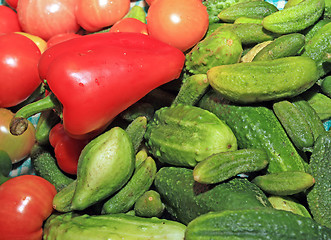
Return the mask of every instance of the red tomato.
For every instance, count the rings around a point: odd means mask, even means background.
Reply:
[[[17,13],[15,11],[8,7],[3,5],[0,5],[0,33],[7,33],[12,32],[21,31],[21,27],[19,22],[18,19]]]
[[[123,18],[117,22],[110,28],[110,32],[136,32],[148,35],[147,25],[139,20],[135,18]]]
[[[48,48],[54,45],[67,40],[83,36],[75,33],[62,33],[64,34],[59,34],[55,35],[48,40],[47,43],[47,48]]]
[[[203,38],[208,28],[209,23],[207,10],[200,0],[156,0],[149,8],[147,15],[147,26],[149,35],[156,38],[177,48],[184,52],[185,51],[192,47]]]
[[[6,0],[6,3],[11,7],[15,9],[17,8],[17,6],[18,0]]]
[[[3,150],[7,152],[11,159],[12,163],[16,163],[23,159],[29,155],[32,148],[35,143],[35,129],[33,125],[29,121],[29,125],[26,131],[21,135],[15,136],[10,133],[9,126],[12,119],[15,114],[9,110],[5,108],[0,108],[0,150]]]
[[[94,32],[99,30],[105,27],[110,26],[125,16],[128,12],[130,8],[130,0],[78,0],[77,5],[76,12],[76,16],[77,20],[81,27],[90,32]]]
[[[6,34],[0,35],[0,71],[1,75],[0,80],[0,107],[11,107],[20,103],[30,96],[33,91],[41,84],[38,71],[38,62],[41,55],[39,48],[32,40],[22,35],[14,33],[10,33]]]
[[[48,181],[36,175],[24,175],[15,177],[7,181],[0,186],[0,240],[41,240],[43,231],[42,228],[43,222],[49,217],[53,210],[52,202],[56,192],[55,187]]]
[[[74,12],[77,0],[21,0],[18,2],[17,11],[19,20],[23,31],[40,37],[46,40],[55,35],[61,33],[77,32],[79,30],[79,26],[76,20]]]
[[[145,0],[148,5],[150,6],[155,0]]]

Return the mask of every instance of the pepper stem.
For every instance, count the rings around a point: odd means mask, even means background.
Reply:
[[[20,135],[24,133],[28,127],[28,122],[27,118],[28,118],[36,114],[46,110],[53,109],[58,110],[60,105],[59,101],[57,99],[54,95],[55,94],[50,94],[47,96],[39,100],[26,105],[18,110],[15,115],[11,121],[10,126],[10,131],[12,135]]]

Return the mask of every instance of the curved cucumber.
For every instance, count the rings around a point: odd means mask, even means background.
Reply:
[[[165,207],[166,206],[162,203],[161,198],[159,193],[153,190],[149,190],[139,197],[135,203],[134,207],[134,211],[137,216],[146,217],[161,217],[161,216],[164,211]]]

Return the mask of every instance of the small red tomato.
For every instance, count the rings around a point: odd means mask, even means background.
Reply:
[[[3,33],[7,33],[12,32],[21,31],[21,27],[19,22],[17,14],[15,11],[8,7],[3,5],[0,5],[0,34]]]
[[[74,13],[77,2],[77,0],[19,0],[17,8],[17,12],[20,24],[24,32],[26,32],[40,37],[47,41],[51,37],[57,34],[63,33],[76,32],[80,29]]]
[[[77,5],[76,12],[76,17],[78,22],[81,27],[90,32],[94,32],[99,30],[105,27],[110,26],[125,16],[128,12],[130,8],[130,0],[101,0],[103,1],[97,0],[78,0]]]
[[[15,9],[17,8],[18,0],[6,0],[6,3],[11,7]]]
[[[207,9],[200,0],[155,0],[149,8],[147,14],[147,26],[149,35],[177,48],[184,52],[192,47],[202,39],[208,29],[209,21]]]
[[[9,33],[0,35],[0,71],[1,75],[0,80],[0,107],[12,107],[22,102],[30,96],[31,94],[41,83],[38,71],[38,64],[41,54],[41,53],[37,45],[30,39],[20,34],[12,33]]]
[[[57,193],[55,187],[49,182],[41,177],[34,175],[21,175],[8,180],[0,186],[0,240],[41,240],[43,232],[43,223],[50,215],[53,211],[52,201],[56,193]]]
[[[75,33],[62,33],[64,34],[59,34],[55,35],[48,40],[47,43],[47,48],[48,48],[54,45],[62,42],[68,40],[79,37],[83,36]]]
[[[0,150],[6,151],[11,159],[12,163],[16,163],[23,159],[29,155],[32,148],[35,143],[35,129],[33,125],[29,121],[28,129],[21,135],[17,136],[11,135],[9,127],[11,121],[15,114],[8,109],[4,108],[0,108]]]
[[[139,20],[135,18],[123,18],[117,22],[111,27],[109,32],[136,32],[148,35],[147,25]]]

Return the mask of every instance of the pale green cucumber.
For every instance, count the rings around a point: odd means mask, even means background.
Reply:
[[[311,216],[309,212],[306,207],[295,199],[295,198],[287,196],[269,196],[268,199],[271,204],[272,204],[273,208],[280,210],[289,211],[291,212],[302,216],[311,218]]]

